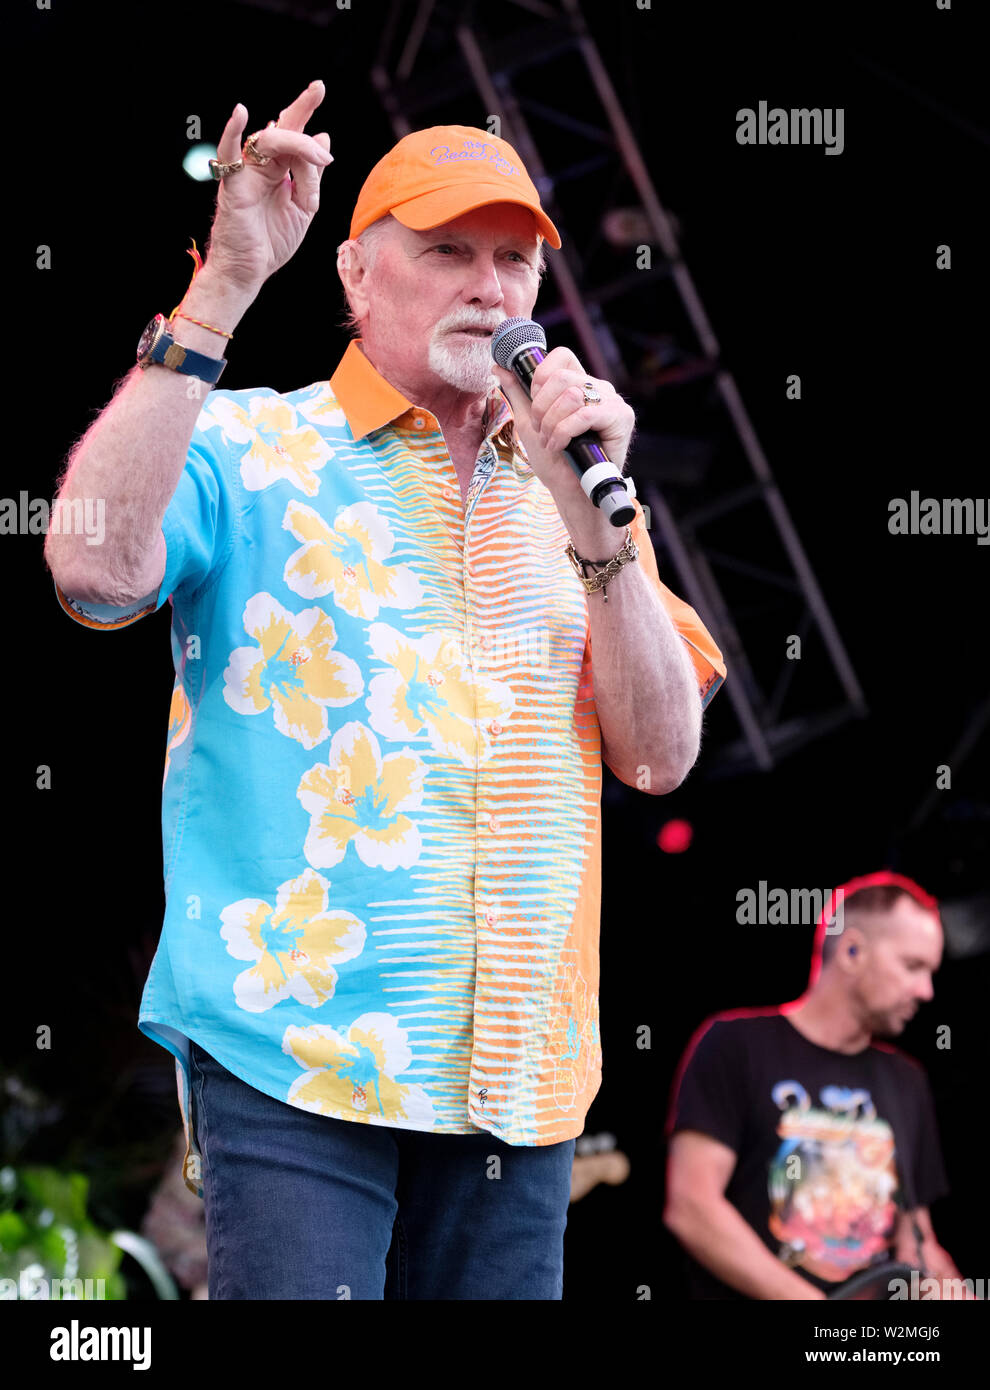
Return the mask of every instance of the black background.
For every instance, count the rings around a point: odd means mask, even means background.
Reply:
[[[890,536],[886,521],[892,496],[978,497],[985,488],[987,103],[972,6],[923,4],[708,7],[609,1],[583,9],[665,207],[678,218],[682,250],[865,692],[869,713],[784,759],[772,772],[723,777],[705,758],[738,733],[725,686],[710,704],[699,767],[673,796],[651,799],[606,775],[601,959],[604,1080],[585,1133],[611,1132],[633,1163],[627,1184],[596,1189],[569,1213],[565,1299],[630,1302],[645,1284],[656,1298],[682,1298],[676,1246],[662,1227],[663,1124],[674,1067],[694,1027],[716,1009],[793,999],[805,986],[812,929],[736,926],[736,893],[759,884],[827,887],[886,866],[913,876],[937,896],[963,897],[987,886],[986,742],[969,754],[919,833],[907,827],[986,691],[987,549],[972,536]],[[20,88],[7,193],[13,205],[16,311],[8,301],[8,422],[4,496],[51,496],[64,459],[129,368],[147,319],[178,304],[191,276],[190,237],[204,250],[215,186],[190,182],[181,168],[190,113],[214,142],[237,100],[256,130],[317,76],[329,89],[311,131],[329,130],[335,161],[323,177],[321,210],[300,252],[265,288],[236,332],[222,386],[290,389],[329,377],[346,345],[334,255],[367,170],[396,140],[368,76],[387,6],[358,0],[325,29],[251,5],[112,6],[28,14]],[[172,1059],[136,1031],[139,997],[162,922],[160,792],[172,674],[167,609],[112,635],[83,630],[59,609],[36,536],[2,536],[0,546],[9,611],[4,711],[9,894],[4,1059],[60,1104],[63,1116],[39,1139],[38,1158],[93,1166],[94,1218],[136,1225],[177,1114]],[[986,1169],[976,1152],[986,1102],[986,956],[944,962],[935,993],[899,1041],[929,1069],[953,1194],[933,1210],[936,1231],[965,1274],[987,1274]],[[845,109],[845,149],[738,146],[735,112],[759,103]],[[601,120],[577,63],[527,77],[544,101],[584,121]],[[146,1134],[147,1154],[123,1189],[101,1187],[99,1153]],[[693,822],[690,852],[664,856],[655,845],[657,828],[674,815]],[[484,25],[503,37],[535,21],[507,2],[480,10]],[[423,123],[486,124],[481,100],[461,98]],[[651,424],[691,411],[673,393],[652,403]],[[588,226],[600,186],[577,189]],[[52,1026],[52,1052],[34,1051],[34,1028]],[[952,1051],[935,1050],[935,1027],[952,1025]],[[786,401],[784,380],[800,373],[804,399]],[[582,141],[546,132],[563,159]],[[939,244],[952,245],[952,271],[935,270]],[[39,245],[52,246],[52,270],[33,269]],[[52,790],[35,790],[38,765],[52,767]],[[652,1049],[637,1049],[636,1028],[651,1027]]]

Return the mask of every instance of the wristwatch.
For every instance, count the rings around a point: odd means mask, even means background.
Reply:
[[[212,386],[216,385],[227,363],[225,358],[214,358],[206,354],[194,351],[177,343],[169,330],[169,320],[159,312],[151,321],[143,332],[137,348],[137,365],[144,369],[153,363],[163,365],[180,373],[196,377]]]

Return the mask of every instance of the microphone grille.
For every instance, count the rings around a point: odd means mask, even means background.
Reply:
[[[547,346],[546,336],[542,327],[537,323],[529,319],[515,317],[504,320],[493,334],[491,341],[491,352],[496,363],[504,369],[511,370],[512,361],[520,351],[526,348],[536,347],[545,353]]]

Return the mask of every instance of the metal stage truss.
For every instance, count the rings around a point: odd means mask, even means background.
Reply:
[[[638,428],[629,462],[660,564],[669,560],[678,576],[677,590],[698,612],[722,649],[730,675],[719,698],[730,704],[737,726],[724,738],[711,732],[695,776],[716,778],[772,768],[781,758],[869,711],[854,670],[679,247],[676,222],[660,202],[651,173],[577,0],[503,0],[496,6],[445,0],[391,0],[370,78],[398,140],[411,130],[451,122],[491,129],[490,117],[498,117],[498,132],[517,149],[564,244],[547,258],[559,303],[535,314],[558,341],[568,333],[589,373],[611,381],[643,418],[650,413],[634,368],[635,359],[665,340],[642,323],[623,324],[617,306],[649,285],[673,294],[670,319],[682,325],[687,347],[676,367],[654,374],[654,386],[667,399],[690,382],[701,383],[710,399],[709,439],[679,439]],[[599,275],[591,249],[601,244],[603,222],[611,211],[641,233],[629,241],[649,243],[649,269],[634,267],[629,254],[622,267]],[[735,457],[736,475],[702,487],[697,463],[727,442]],[[566,187],[593,172],[596,195],[565,207]],[[726,540],[712,539],[712,527],[748,509]],[[540,73],[547,91],[580,93],[580,100],[555,104],[541,98]],[[744,641],[740,626],[756,612],[765,633]],[[789,611],[771,630],[781,635],[766,643],[767,614],[783,606]],[[787,638],[801,637],[802,660],[788,659]],[[780,558],[776,567],[768,562],[767,536]],[[330,10],[313,20],[332,26]]]

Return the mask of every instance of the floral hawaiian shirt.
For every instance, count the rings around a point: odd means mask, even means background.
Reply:
[[[162,522],[168,558],[160,590],[126,609],[80,602],[55,587],[60,604],[73,619],[98,630],[124,627],[169,602],[175,674],[163,785],[165,924],[140,1005],[139,1028],[173,1053],[186,1142],[185,1181],[202,1196],[189,1075],[190,1038],[250,1086],[291,1105],[344,1120],[435,1133],[490,1133],[512,1145],[545,1146],[578,1136],[601,1082],[599,983],[601,741],[592,684],[587,596],[565,552],[569,536],[549,492],[529,467],[505,397],[494,387],[466,503],[436,418],[382,378],[354,339],[330,379],[286,394],[269,389],[213,390],[198,417],[183,472]],[[632,530],[643,566],[688,648],[704,705],[726,677],[720,652],[693,610],[662,584],[639,502]]]

